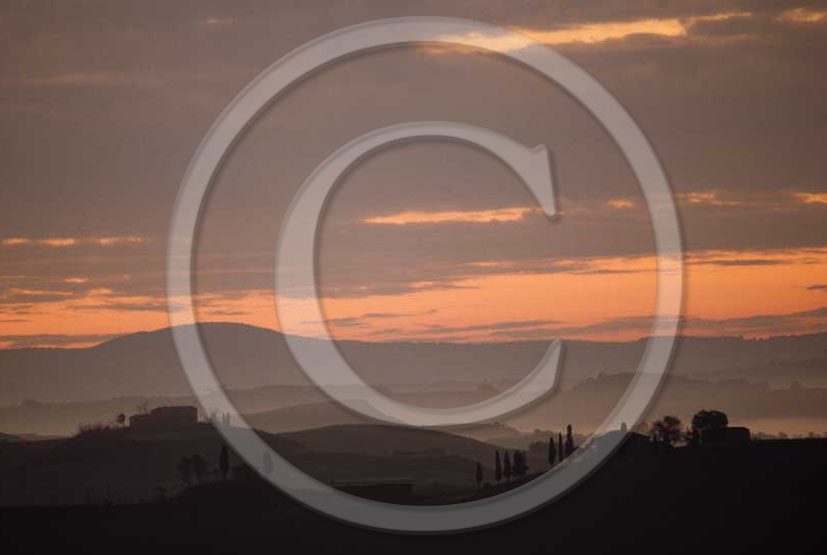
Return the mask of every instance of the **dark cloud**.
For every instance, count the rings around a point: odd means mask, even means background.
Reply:
[[[142,302],[103,302],[96,304],[82,304],[72,305],[69,309],[73,311],[85,311],[108,310],[131,312],[142,312],[147,311],[154,312],[167,310],[167,305],[166,301],[160,300],[149,300]],[[173,305],[172,310],[177,310]]]
[[[807,285],[806,290],[815,291],[827,291],[827,284],[814,284],[809,286],[808,287]]]
[[[327,324],[337,327],[354,327],[366,325],[364,321],[357,317],[348,317],[346,318],[338,318],[330,319],[326,320]]]
[[[58,334],[33,334],[29,335],[6,335],[0,336],[0,341],[6,345],[6,348],[20,348],[37,347],[45,345],[56,346],[64,346],[88,343],[99,343],[117,336],[117,334],[80,334],[76,335]]]
[[[247,315],[248,313],[247,311],[235,310],[227,310],[213,309],[208,311],[209,315],[214,316],[238,316]]]
[[[710,259],[708,260],[702,260],[692,261],[691,264],[696,265],[732,266],[771,266],[787,264],[790,262],[786,260],[758,259]]]
[[[801,333],[806,331],[827,329],[827,306],[818,309],[782,314],[770,314],[736,318],[714,319],[691,317],[683,317],[679,319],[680,333],[690,335],[694,333],[713,332],[717,335],[777,335],[787,333]],[[642,337],[650,333],[653,321],[651,316],[632,316],[618,318],[581,326],[548,326],[527,330],[509,330],[493,331],[490,335],[496,337],[505,337],[513,339],[550,338],[565,336],[580,336],[613,333],[625,331],[638,331]]]

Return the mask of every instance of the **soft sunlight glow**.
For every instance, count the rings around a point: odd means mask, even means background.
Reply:
[[[610,208],[619,209],[630,209],[635,207],[635,203],[631,201],[623,199],[612,199],[607,202],[607,204]]]
[[[693,192],[677,195],[680,200],[688,204],[699,205],[722,206],[737,206],[741,204],[740,201],[720,199],[715,191],[707,191],[705,192]]]
[[[440,211],[436,212],[416,211],[406,211],[386,216],[372,217],[361,220],[363,223],[377,225],[437,224],[442,223],[484,223],[518,221],[522,219],[527,214],[537,210],[536,208],[524,207],[512,207],[499,209],[476,211]]]
[[[803,192],[801,193],[796,193],[795,196],[797,200],[806,204],[823,204],[827,205],[827,193],[807,193]]]
[[[827,11],[821,10],[815,10],[804,8],[795,8],[781,13],[778,18],[778,20],[796,23],[815,23],[827,21]]]
[[[26,245],[51,247],[55,248],[68,247],[72,247],[85,244],[87,245],[110,246],[125,244],[134,244],[147,243],[149,239],[139,236],[111,236],[109,237],[68,237],[46,238],[38,239],[34,238],[14,237],[2,239],[0,242],[3,246],[19,246]]]
[[[751,12],[726,12],[717,14],[684,18],[652,18],[629,21],[614,21],[569,25],[554,29],[514,28],[520,33],[543,43],[551,45],[592,44],[625,38],[635,35],[651,35],[663,37],[685,37],[688,33],[688,27],[697,22],[710,21],[720,21],[740,17],[749,17]],[[519,50],[530,46],[533,42],[519,35],[512,35],[472,33],[462,38],[473,43],[480,48],[507,51]]]

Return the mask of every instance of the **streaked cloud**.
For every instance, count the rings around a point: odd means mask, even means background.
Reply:
[[[778,314],[763,314],[745,317],[715,319],[689,316],[678,318],[681,335],[694,335],[741,336],[753,338],[790,333],[790,334],[814,332],[827,330],[827,307],[821,307],[816,309]],[[537,329],[519,330],[498,330],[492,332],[492,336],[511,339],[551,339],[563,337],[574,337],[579,338],[610,333],[634,332],[641,337],[659,333],[657,329],[652,330],[653,318],[647,315],[640,315],[617,318],[580,326],[545,326]],[[677,318],[673,317],[665,319],[665,323],[672,325]]]
[[[630,209],[636,206],[634,202],[630,200],[624,199],[611,199],[606,203],[610,208],[617,209]]]
[[[684,203],[691,205],[727,206],[738,206],[742,203],[739,200],[723,199],[719,197],[719,193],[715,191],[696,191],[677,195],[678,199]]]
[[[550,29],[528,28],[521,27],[514,29],[523,35],[495,33],[487,34],[476,32],[465,35],[460,38],[476,47],[501,51],[514,51],[524,49],[534,43],[526,37],[550,45],[596,44],[638,35],[649,35],[670,38],[687,36],[691,26],[699,22],[710,21],[723,21],[734,18],[751,16],[750,12],[739,11],[681,18],[674,17],[666,18],[646,18],[627,21],[612,21],[572,24]],[[455,40],[458,36],[442,36],[436,38]]]
[[[80,245],[87,245],[110,246],[125,244],[139,244],[149,242],[149,238],[141,236],[127,235],[129,236],[82,237],[58,237],[40,238],[18,237],[10,237],[0,240],[0,245],[11,247],[28,245],[35,246],[41,246],[57,248],[66,247],[72,247]]]
[[[522,220],[528,214],[538,210],[537,208],[525,207],[510,207],[498,209],[469,211],[436,211],[432,212],[422,211],[406,211],[384,216],[369,217],[362,220],[363,223],[377,225],[435,224],[444,223],[478,223],[509,222]]]
[[[801,7],[785,11],[778,15],[778,20],[787,22],[798,23],[816,23],[827,22],[827,10],[817,10]]]
[[[12,335],[4,334],[0,339],[0,348],[34,348],[63,347],[84,347],[91,346],[115,337],[119,334],[28,334]]]
[[[795,198],[800,202],[807,204],[822,204],[827,205],[827,193],[819,193],[799,192],[794,194]]]

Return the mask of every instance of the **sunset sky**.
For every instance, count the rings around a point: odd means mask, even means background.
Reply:
[[[514,28],[559,50],[595,77],[627,108],[654,146],[672,183],[684,236],[687,277],[682,334],[761,336],[827,331],[827,74],[827,2],[709,1],[616,3],[498,2],[256,2],[88,2],[72,5],[10,1],[0,5],[0,143],[0,347],[87,346],[124,333],[167,326],[164,262],[167,230],[180,180],[205,131],[241,88],[280,56],[320,35],[362,21],[402,15],[446,15],[476,19]],[[195,273],[199,318],[278,328],[273,295],[273,268],[279,228],[291,197],[314,168],[341,145],[373,129],[410,120],[450,120],[491,128],[530,146],[545,144],[552,154],[560,218],[547,220],[522,184],[500,161],[471,147],[443,141],[413,142],[383,150],[358,165],[341,183],[329,205],[319,237],[319,283],[329,327],[336,338],[368,340],[500,341],[563,338],[632,340],[649,334],[654,300],[655,262],[649,213],[630,168],[605,131],[575,100],[537,75],[502,58],[467,49],[425,45],[376,51],[332,65],[297,85],[267,109],[229,155],[213,185],[203,217]],[[299,311],[314,301],[303,292],[279,291]],[[517,39],[501,47],[525,48]]]

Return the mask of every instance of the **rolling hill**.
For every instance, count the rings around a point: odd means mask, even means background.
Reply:
[[[169,328],[128,335],[86,349],[0,349],[0,406],[15,405],[27,400],[53,403],[111,399],[119,397],[186,396],[191,392],[179,364]],[[539,362],[548,344],[543,341],[487,344],[376,343],[345,341],[338,344],[343,354],[370,384],[417,397],[417,403],[424,406],[451,406],[455,399],[440,399],[436,392],[450,390],[480,390],[487,394],[502,390],[517,382]],[[827,334],[757,339],[684,337],[679,340],[672,369],[672,375],[716,379],[737,378],[787,387],[795,380],[804,385],[827,385]],[[313,386],[294,363],[280,332],[240,324],[210,323],[199,325],[208,353],[223,387],[236,390],[272,386]],[[614,343],[567,341],[561,375],[563,388],[603,373],[621,374],[635,371],[645,342]],[[313,399],[299,399],[303,404]]]

